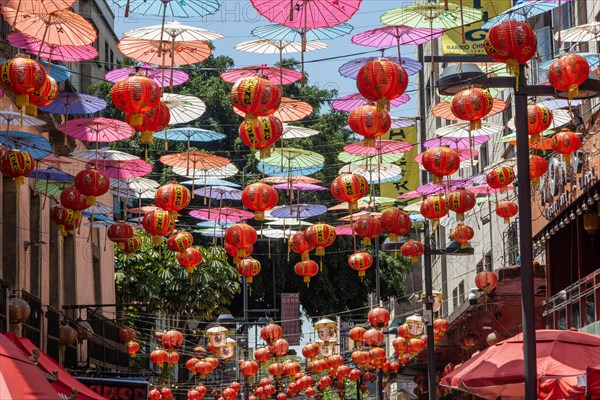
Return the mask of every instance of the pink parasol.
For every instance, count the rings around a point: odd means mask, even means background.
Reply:
[[[357,212],[356,212],[352,214],[339,218],[338,221],[345,222],[350,222],[354,221],[360,217],[367,215],[370,215],[378,219],[381,215],[381,213],[365,210]]]
[[[260,182],[271,184],[281,184],[285,183],[285,184],[289,183],[296,184],[300,183],[305,184],[315,184],[322,183],[321,181],[314,178],[309,177],[305,176],[297,176],[293,177],[267,177],[260,180]]]
[[[129,213],[142,214],[146,214],[146,213],[160,209],[160,207],[152,205],[148,206],[145,206],[133,208],[129,208],[128,211]]]
[[[493,188],[487,184],[483,184],[473,187],[467,189],[471,191],[471,192],[477,195],[487,195],[500,193],[501,189],[497,189]],[[507,190],[512,190],[515,188],[512,186],[507,186]]]
[[[464,187],[472,183],[472,181],[468,179],[457,179],[453,180],[446,180],[441,183],[443,184],[428,183],[420,186],[414,191],[422,196],[441,193],[448,191],[454,190],[461,187]]]
[[[412,199],[421,198],[422,196],[423,195],[419,193],[415,190],[416,191],[412,191],[401,194],[402,195],[397,196],[398,199]]]
[[[122,161],[98,160],[92,163],[96,165],[97,169],[105,173],[109,178],[118,179],[131,179],[141,177],[147,175],[152,172],[152,165],[141,159],[132,159],[134,160]]]
[[[67,135],[83,141],[92,142],[112,142],[130,138],[134,132],[130,126],[125,122],[118,120],[107,118],[98,117],[94,118],[85,118],[75,119],[64,123],[60,126],[60,130]]]
[[[335,230],[336,235],[341,236],[352,236],[353,234],[353,230],[351,226],[349,225],[343,225],[341,226],[337,226],[334,228]]]
[[[281,183],[279,184],[273,185],[273,188],[281,190],[288,190],[309,191],[323,191],[328,189],[322,186],[314,184],[302,183]]]
[[[457,152],[459,156],[460,161],[464,161],[472,159],[478,155],[478,151],[467,148],[462,148],[457,150]],[[423,153],[419,153],[415,158],[415,162],[422,163]]]
[[[347,95],[333,101],[331,107],[339,111],[350,112],[356,108],[364,105],[370,103],[368,100],[358,93]],[[392,108],[397,107],[410,101],[410,97],[406,94],[402,94],[401,96],[391,101],[390,106]]]
[[[254,218],[254,213],[242,210],[227,207],[221,208],[209,208],[194,210],[188,214],[193,217],[201,220],[216,221],[220,223],[234,223],[249,219]]]
[[[475,135],[470,138],[464,137],[439,137],[430,139],[423,143],[423,147],[427,148],[443,146],[447,146],[455,150],[463,148],[468,148],[474,145],[477,145],[485,143],[490,140],[490,136],[486,135]]]
[[[68,160],[70,159],[62,158],[54,155],[50,155],[45,157],[38,160],[38,162],[45,164],[70,164],[74,161]]]
[[[121,68],[110,71],[105,74],[105,78],[107,81],[115,83],[133,74],[139,74],[154,80],[161,87],[169,86],[172,78],[172,86],[177,86],[186,83],[189,79],[189,75],[182,71],[154,67],[148,64],[142,63],[140,66]]]
[[[366,155],[373,156],[381,154],[394,154],[408,152],[414,147],[409,143],[401,141],[387,140],[377,140],[374,147],[366,147],[362,141],[344,146],[344,151],[351,154],[360,155]]]
[[[91,45],[74,46],[68,45],[59,45],[44,43],[40,40],[23,32],[15,32],[8,35],[7,39],[10,45],[19,48],[24,49],[26,53],[33,55],[38,55],[47,59],[56,61],[73,62],[80,62],[94,59],[98,57],[98,51]]]
[[[352,43],[364,46],[380,48],[383,47],[397,46],[398,50],[398,56],[400,59],[400,45],[417,45],[429,42],[441,36],[445,30],[441,29],[413,28],[406,25],[393,25],[380,27],[357,34],[352,37]]]
[[[261,65],[244,67],[233,69],[223,72],[220,76],[225,82],[234,83],[240,79],[248,77],[260,76],[274,82],[286,85],[294,83],[300,80],[302,76],[301,72],[289,69],[268,66],[266,63]]]

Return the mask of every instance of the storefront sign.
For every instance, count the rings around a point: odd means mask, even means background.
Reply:
[[[87,378],[89,377],[75,377],[81,382],[97,393],[106,398],[112,400],[146,400],[148,396],[149,383],[143,380],[121,379]]]
[[[407,193],[415,190],[420,184],[420,175],[419,164],[414,161],[419,152],[419,145],[412,148],[409,152],[404,153],[404,158],[394,164],[402,167],[402,176],[398,181],[391,183],[383,183],[381,186],[381,196],[394,198],[401,194]],[[400,129],[393,129],[382,137],[381,139],[403,141],[409,143],[418,143],[416,125]],[[406,206],[415,200],[408,199],[398,199],[398,205],[402,206]]]

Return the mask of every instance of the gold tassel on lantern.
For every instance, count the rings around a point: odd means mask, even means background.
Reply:
[[[383,97],[378,99],[377,100],[377,110],[381,110],[390,111],[390,100],[387,98]]]
[[[520,65],[516,59],[511,58],[506,60],[506,71],[511,74],[515,76],[516,80],[516,84],[515,91],[518,92],[519,83],[520,69]]]
[[[481,120],[474,120],[476,121],[471,121],[469,127],[470,130],[474,130],[481,129],[482,125],[482,124]]]
[[[579,88],[577,84],[573,84],[569,86],[568,93],[568,100],[572,100],[574,98],[578,96],[579,92],[578,88]]]

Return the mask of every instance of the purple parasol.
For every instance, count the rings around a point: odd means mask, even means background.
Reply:
[[[7,39],[10,45],[19,48],[24,49],[26,53],[46,58],[50,60],[69,62],[80,62],[95,59],[98,55],[98,51],[91,45],[74,46],[68,45],[57,45],[45,43],[41,40],[22,32],[15,32],[8,35]]]
[[[359,71],[364,65],[371,61],[375,60],[380,57],[369,57],[365,58],[361,58],[350,61],[343,64],[338,70],[338,71],[342,76],[353,79],[356,79]],[[421,63],[412,59],[406,58],[401,59],[401,64],[409,76],[413,75],[420,71],[422,67]],[[384,57],[387,59],[395,63],[399,63],[399,57]]]
[[[115,83],[133,74],[139,74],[154,80],[161,87],[182,85],[189,80],[189,75],[183,71],[173,70],[169,68],[158,68],[142,62],[141,65],[136,67],[131,67],[121,68],[110,71],[105,74],[105,78],[107,81]]]
[[[365,146],[363,142],[354,143],[344,146],[344,151],[345,151],[351,154],[360,155],[370,155],[372,156],[382,154],[394,154],[408,152],[413,148],[413,145],[407,142],[390,140],[375,140],[375,146],[371,147]]]
[[[426,141],[423,146],[427,148],[443,146],[448,146],[453,149],[457,149],[468,148],[472,145],[477,145],[485,143],[490,140],[490,136],[486,135],[478,135],[471,138],[472,142],[471,144],[468,137],[443,137],[433,138]]]
[[[484,184],[470,188],[468,188],[472,193],[480,195],[487,195],[499,193],[501,189],[497,189],[493,188],[487,184]],[[513,190],[514,188],[515,187],[509,185],[507,188],[509,190]]]
[[[80,93],[66,92],[58,93],[58,94],[54,101],[50,105],[37,107],[42,111],[57,114],[91,114],[100,111],[107,107],[106,101],[95,96]]]
[[[60,130],[64,133],[79,140],[90,142],[112,142],[127,139],[133,135],[134,131],[127,123],[119,120],[98,117],[96,118],[85,118],[75,119],[64,123],[60,126]]]
[[[327,207],[322,205],[314,204],[295,204],[293,205],[287,205],[281,206],[272,210],[270,214],[274,217],[279,218],[288,218],[301,219],[318,216],[323,214],[327,212]]]
[[[323,191],[328,189],[322,186],[313,184],[303,183],[283,183],[279,184],[273,185],[273,188],[281,190],[289,190],[310,191]]]
[[[412,126],[416,124],[416,120],[415,119],[407,118],[395,117],[391,117],[392,122],[391,129],[399,129],[408,127]]]
[[[284,68],[268,66],[266,63],[261,65],[238,68],[225,71],[220,76],[225,82],[234,83],[240,79],[244,78],[257,76],[265,78],[275,83],[286,85],[294,83],[298,81],[302,78],[302,73],[294,70]]]
[[[96,165],[97,169],[105,173],[109,178],[118,179],[131,179],[141,177],[147,175],[152,172],[152,165],[141,159],[132,159],[134,160],[122,161],[98,160],[92,163]]]
[[[401,57],[400,52],[400,45],[416,45],[423,44],[438,38],[443,34],[444,30],[440,29],[415,28],[404,25],[393,25],[380,27],[357,34],[352,37],[352,43],[364,46],[380,48],[385,47],[397,46],[398,50],[398,57]]]
[[[331,107],[339,111],[350,112],[356,108],[365,105],[371,102],[358,93],[354,93],[340,98],[332,102]],[[395,99],[391,100],[390,105],[391,109],[397,107],[410,101],[410,97],[406,94],[402,94],[401,96]]]
[[[221,186],[206,186],[198,189],[194,191],[195,194],[203,197],[220,200],[241,200],[242,195],[242,191],[231,187]]]
[[[464,187],[472,183],[470,179],[457,179],[453,180],[448,180],[444,181],[440,184],[431,183],[423,184],[414,191],[422,195],[428,195],[442,193],[446,191],[450,191],[462,187]]]
[[[190,211],[189,215],[193,217],[201,220],[216,221],[220,223],[234,223],[249,219],[254,218],[254,213],[246,211],[228,207],[221,208],[207,208]]]

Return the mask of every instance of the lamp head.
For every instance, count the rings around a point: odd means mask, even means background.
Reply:
[[[481,85],[476,83],[476,80],[484,75],[481,69],[476,64],[463,63],[459,64],[455,64],[447,66],[438,80],[438,89],[440,94],[445,95],[454,95],[462,90],[467,86],[478,87],[484,87]]]

